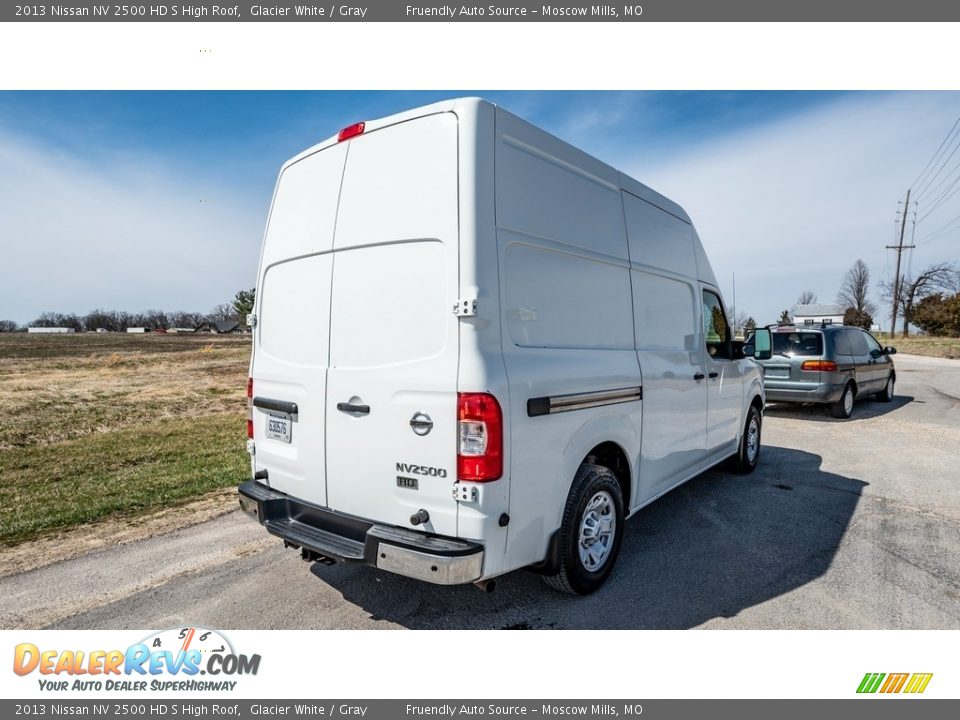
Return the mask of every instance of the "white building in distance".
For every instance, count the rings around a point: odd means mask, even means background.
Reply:
[[[793,320],[795,325],[834,324],[843,324],[843,312],[839,305],[831,304],[808,304],[794,306],[792,313]]]

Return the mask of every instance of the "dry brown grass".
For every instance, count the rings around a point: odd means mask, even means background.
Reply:
[[[250,337],[93,335],[54,336],[0,335],[0,515],[0,546],[11,545],[105,518],[133,518],[191,501],[210,492],[235,484],[249,473],[243,433],[246,377],[250,346]]]
[[[57,442],[175,417],[184,418],[243,410],[246,369],[249,353],[249,338],[204,338],[178,341],[177,350],[173,351],[157,342],[161,338],[141,337],[124,352],[108,348],[96,353],[97,336],[68,338],[78,342],[74,348],[61,344],[62,354],[43,357],[17,357],[11,337],[0,337],[0,404],[4,409],[4,419],[0,427],[0,450]]]

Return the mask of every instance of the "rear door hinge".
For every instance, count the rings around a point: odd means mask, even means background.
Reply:
[[[476,502],[479,498],[479,492],[477,487],[472,485],[464,485],[460,483],[455,483],[453,486],[453,498],[458,502]]]
[[[458,317],[475,317],[477,314],[477,298],[472,298],[470,299],[458,299],[453,308],[454,315]]]

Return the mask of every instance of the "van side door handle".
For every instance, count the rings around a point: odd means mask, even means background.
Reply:
[[[720,376],[718,372],[710,372],[709,374],[709,378],[714,379],[715,379]]]
[[[370,411],[370,407],[367,405],[356,405],[342,402],[337,404],[337,410],[347,413],[354,413],[362,415],[367,415]]]
[[[704,379],[705,375],[702,373],[698,373],[693,376],[695,381],[700,381]]]

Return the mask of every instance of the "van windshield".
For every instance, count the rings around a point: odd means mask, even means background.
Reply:
[[[773,337],[773,353],[791,356],[818,356],[822,354],[823,350],[822,334],[817,332],[774,332]]]

